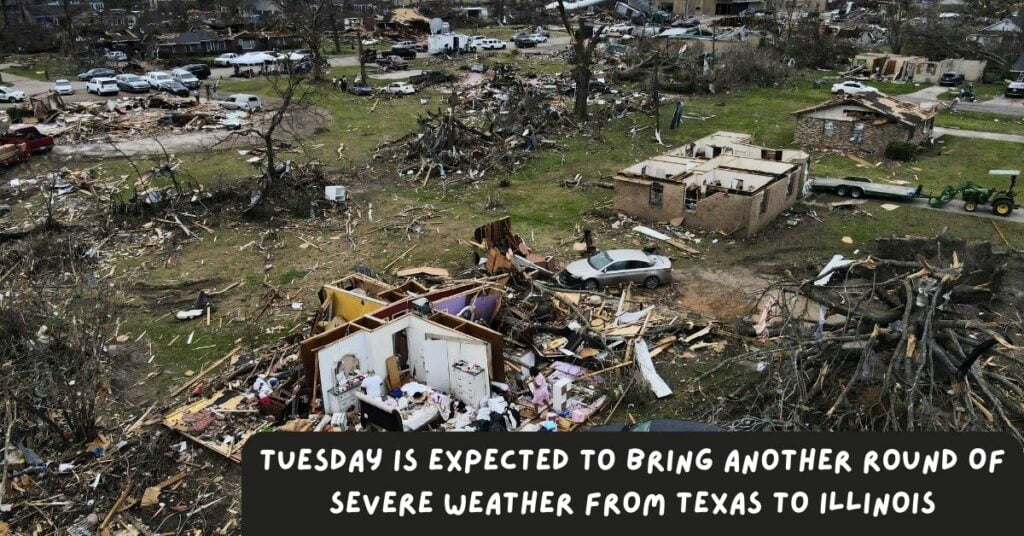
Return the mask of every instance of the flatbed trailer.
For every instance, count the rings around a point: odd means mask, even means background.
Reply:
[[[844,197],[848,196],[853,198],[870,197],[904,200],[909,200],[923,196],[921,186],[915,187],[875,183],[866,178],[858,177],[847,177],[843,178],[814,178],[808,183],[812,191],[827,192]]]

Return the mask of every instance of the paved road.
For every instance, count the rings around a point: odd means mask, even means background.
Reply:
[[[1003,96],[999,96],[992,99],[980,102],[950,104],[951,108],[957,111],[962,111],[1024,117],[1024,99],[1010,99]],[[895,99],[927,106],[941,103],[946,104],[937,97],[953,88],[936,85],[924,88],[918,91],[903,95],[895,95]]]
[[[1024,135],[965,130],[939,127],[933,128],[933,136],[936,138],[947,135],[951,136],[1001,141],[1005,141],[1019,143],[1024,143]]]

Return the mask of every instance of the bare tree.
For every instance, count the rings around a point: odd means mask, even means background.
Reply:
[[[604,24],[596,28],[586,22],[585,18],[579,17],[578,28],[574,28],[566,11],[563,0],[558,0],[558,9],[564,26],[570,37],[573,50],[573,76],[575,84],[574,116],[581,121],[585,121],[588,115],[587,101],[592,73],[593,54],[600,36],[605,28]]]
[[[357,51],[359,64],[360,84],[367,86],[369,85],[366,74],[365,57],[363,47],[362,31],[360,29],[357,33],[356,37],[357,45]]]
[[[258,195],[249,208],[261,205],[275,186],[279,177],[277,154],[276,139],[280,133],[288,134],[297,139],[293,127],[298,121],[307,120],[310,116],[318,113],[315,105],[321,95],[317,88],[309,84],[305,74],[296,72],[295,65],[288,60],[281,64],[282,73],[266,77],[269,83],[270,91],[276,102],[268,106],[270,114],[262,121],[254,122],[253,126],[237,133],[243,136],[255,136],[260,139],[265,157],[263,177],[258,187]],[[301,119],[295,118],[302,115]]]
[[[887,32],[887,37],[892,52],[896,54],[900,54],[904,45],[909,20],[914,2],[911,0],[888,0],[885,4],[885,10],[884,21]]]
[[[331,30],[335,8],[333,0],[282,0],[283,15],[286,23],[301,39],[311,54],[313,79],[321,82],[324,78],[324,64],[323,54],[324,36]]]

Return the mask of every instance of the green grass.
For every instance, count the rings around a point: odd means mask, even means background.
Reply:
[[[942,109],[938,114],[936,120],[936,126],[969,130],[992,132],[1011,134],[1024,135],[1024,121],[1020,118],[1004,115],[959,111],[955,112],[948,109]]]
[[[1005,182],[987,174],[989,169],[1015,169],[1024,166],[1024,154],[1021,144],[964,138],[942,137],[936,145],[937,149],[934,153],[926,153],[909,163],[886,162],[876,159],[867,159],[871,163],[882,163],[871,167],[861,167],[854,161],[842,155],[822,155],[815,158],[812,164],[812,173],[819,176],[840,176],[852,175],[865,176],[877,181],[905,181],[913,185],[922,184],[926,192],[937,192],[947,185],[956,185],[969,181],[987,186],[1005,189]]]
[[[613,193],[594,184],[628,165],[718,130],[752,133],[755,143],[777,148],[793,148],[793,112],[830,98],[827,88],[815,90],[808,81],[793,86],[686,98],[686,114],[704,116],[706,120],[687,119],[679,130],[667,130],[674,104],[661,109],[663,146],[656,144],[649,117],[637,114],[609,122],[597,135],[585,134],[572,138],[550,135],[558,144],[532,154],[513,174],[495,173],[477,184],[441,189],[436,178],[425,186],[379,172],[372,183],[355,185],[352,192],[361,212],[352,242],[339,236],[339,222],[279,227],[262,251],[241,246],[259,238],[266,229],[259,224],[206,220],[216,235],[203,234],[177,251],[118,260],[118,270],[139,270],[139,280],[151,282],[217,280],[209,285],[219,289],[237,281],[244,283],[217,298],[218,309],[208,327],[203,319],[183,323],[166,316],[188,304],[138,301],[125,307],[129,321],[122,330],[136,337],[145,332],[169,385],[181,384],[184,370],[199,370],[203,364],[224,355],[238,340],[251,345],[275,338],[306,320],[321,285],[344,275],[358,264],[381,270],[414,244],[420,244],[391,269],[419,265],[441,266],[456,271],[470,265],[469,249],[458,240],[468,238],[476,226],[505,215],[512,216],[516,230],[536,252],[555,255],[563,261],[576,257],[570,248],[583,226],[594,227],[602,247],[637,247],[642,241],[628,229],[612,230],[607,215]],[[680,261],[679,267],[725,269],[757,258],[796,262],[823,259],[834,253],[863,250],[873,237],[909,233],[931,235],[946,226],[957,236],[1001,242],[989,220],[905,207],[889,213],[872,202],[861,207],[874,217],[817,208],[822,224],[805,217],[798,226],[775,225],[753,241],[722,240],[699,259]],[[359,97],[324,89],[319,105],[332,115],[332,123],[302,140],[332,173],[344,173],[353,166],[367,163],[379,143],[396,139],[414,129],[418,115],[443,104],[444,95],[436,90],[394,100]],[[820,175],[865,175],[875,179],[895,179],[924,184],[927,190],[966,180],[1005,187],[985,174],[989,168],[1021,167],[1024,154],[1019,144],[947,137],[936,152],[906,164],[884,163],[877,167],[859,168],[852,159],[835,155],[815,156],[813,172]],[[207,186],[245,181],[254,171],[234,149],[182,155],[183,170]],[[405,209],[432,206],[423,235],[380,229]],[[135,173],[123,159],[65,162],[50,156],[29,161],[31,166],[101,165],[105,180]],[[225,80],[221,92],[242,92],[273,96],[266,80]],[[488,58],[510,57],[525,70],[559,72],[567,68],[559,61],[495,54]],[[263,282],[280,288],[287,299],[278,299],[257,324],[254,320],[269,293]],[[1024,247],[1024,224],[998,223],[1013,246]],[[415,68],[455,70],[458,66],[425,58],[415,60]],[[568,190],[558,183],[580,173],[588,186]],[[351,81],[359,67],[332,68],[331,76],[346,75]],[[306,247],[296,234],[315,242],[324,250]],[[344,142],[346,161],[339,161],[335,149]],[[291,311],[289,302],[304,302],[304,311]],[[145,170],[156,159],[141,159],[136,163]],[[371,223],[365,208],[372,203],[375,217]],[[854,238],[853,246],[841,243],[843,235]],[[194,343],[185,346],[183,340],[194,331]],[[987,118],[960,116],[961,120],[981,121]],[[420,105],[420,97],[431,99],[427,106]],[[508,179],[509,187],[498,186],[502,178]],[[282,157],[301,159],[286,152]]]

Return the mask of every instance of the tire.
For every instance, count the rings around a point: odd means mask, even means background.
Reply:
[[[834,93],[837,95],[845,95],[845,91],[841,89],[837,91]]]
[[[583,282],[582,287],[585,290],[594,291],[599,289],[599,285],[596,279],[588,279]]]
[[[963,207],[965,211],[970,212],[975,212],[977,208],[977,203],[973,201],[965,201],[964,205]]]
[[[12,97],[8,99],[11,104],[13,104],[17,102],[17,99],[13,97]]]
[[[860,188],[855,187],[850,190],[850,194],[852,198],[858,199],[864,196],[864,191]]]
[[[835,187],[835,194],[841,197],[845,197],[848,195],[849,191],[848,187],[842,185]]]
[[[502,49],[500,50],[505,50],[507,47],[508,46],[504,44],[500,47]]]
[[[1007,199],[1000,199],[993,202],[993,213],[999,216],[1006,217],[1010,215],[1013,211],[1014,207],[1012,201]]]
[[[650,289],[654,289],[660,286],[660,281],[658,277],[654,276],[649,276],[644,280],[643,284],[645,288]]]

